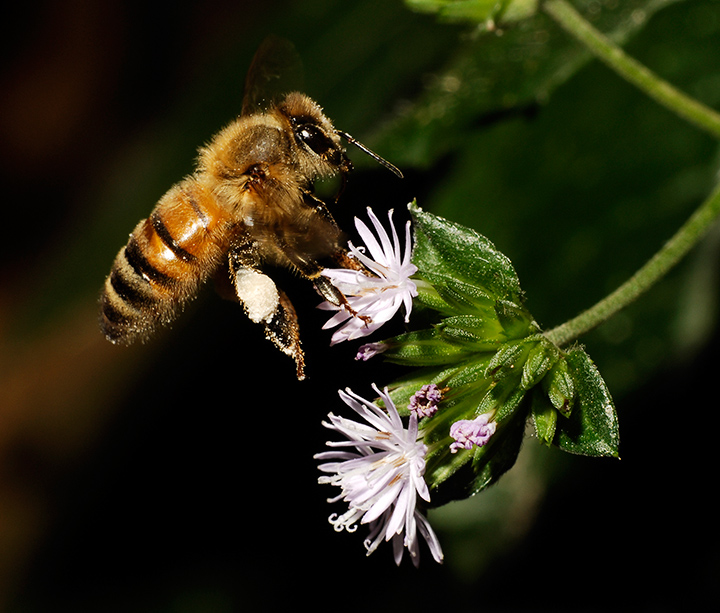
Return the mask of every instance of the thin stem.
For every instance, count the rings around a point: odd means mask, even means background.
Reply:
[[[623,285],[589,309],[545,334],[557,346],[565,345],[606,320],[639,297],[660,279],[697,243],[720,213],[720,185],[668,242],[641,268]],[[588,49],[625,79],[667,108],[720,139],[720,115],[714,111],[679,91],[626,54],[592,26],[565,0],[546,0],[542,7],[561,27],[588,47]]]
[[[720,214],[720,184],[709,197],[667,243],[642,267],[627,281],[617,289],[592,307],[574,318],[546,333],[546,337],[558,346],[565,345],[606,320],[632,302],[652,286],[670,270],[701,238]]]
[[[720,114],[682,93],[624,52],[590,24],[565,0],[546,0],[543,4],[544,10],[566,31],[588,47],[590,51],[625,79],[662,105],[716,137],[720,139]]]

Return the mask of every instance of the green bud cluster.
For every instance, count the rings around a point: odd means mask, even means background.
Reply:
[[[438,412],[420,422],[428,448],[426,477],[435,505],[472,495],[495,482],[515,462],[529,423],[540,441],[569,452],[600,456],[618,456],[618,427],[613,403],[603,379],[585,351],[578,346],[564,351],[548,340],[523,304],[523,296],[513,264],[488,240],[473,230],[427,213],[412,203],[409,208],[414,222],[413,262],[418,268],[418,297],[415,304],[431,316],[429,327],[407,332],[385,342],[384,359],[415,368],[406,377],[388,386],[397,408],[406,407],[412,395],[424,384],[434,383],[445,392]],[[498,429],[485,446],[451,452],[450,426],[458,420],[471,420],[482,414],[490,414]]]

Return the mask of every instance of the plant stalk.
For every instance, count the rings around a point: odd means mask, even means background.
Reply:
[[[636,299],[651,287],[671,269],[704,235],[720,213],[720,184],[668,242],[642,267],[626,282],[592,307],[570,320],[546,333],[547,338],[559,346],[565,345],[608,319]],[[720,139],[720,114],[682,93],[631,57],[588,23],[566,0],[545,0],[542,7],[563,29],[587,46],[590,51],[625,79],[668,109]]]
[[[720,184],[667,243],[644,265],[629,279],[617,289],[590,308],[574,318],[545,333],[547,338],[560,347],[567,344],[611,317],[640,296],[657,282],[697,244],[720,214]]]
[[[625,79],[662,105],[688,121],[708,132],[716,138],[720,138],[720,114],[694,99],[687,96],[662,79],[636,60],[628,55],[589,23],[565,0],[546,0],[543,4],[544,11],[554,19],[563,29],[582,43],[596,56]]]

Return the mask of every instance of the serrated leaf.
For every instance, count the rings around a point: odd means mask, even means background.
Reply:
[[[601,457],[619,457],[619,426],[614,404],[608,389],[596,366],[583,349],[573,349],[568,352],[566,358],[569,374],[573,380],[576,393],[576,401],[571,415],[566,419],[559,420],[554,442],[562,450],[576,454]]]
[[[518,277],[509,259],[496,249],[488,239],[471,229],[423,211],[416,204],[412,203],[408,207],[414,221],[415,243],[413,255],[413,261],[419,269],[421,276],[426,272],[433,276],[433,282],[436,286],[451,285],[453,281],[458,281],[477,289],[479,293],[497,299],[507,300],[519,304],[521,300],[521,292]]]

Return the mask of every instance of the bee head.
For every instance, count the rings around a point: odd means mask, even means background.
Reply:
[[[320,106],[307,96],[296,91],[286,95],[282,102],[278,105],[278,109],[290,122],[296,142],[309,158],[314,159],[318,175],[330,175],[339,172],[345,174],[354,168],[342,145],[341,138],[354,145],[401,178],[403,177],[402,172],[392,164],[378,155],[347,133],[334,128],[331,122],[324,114]]]

